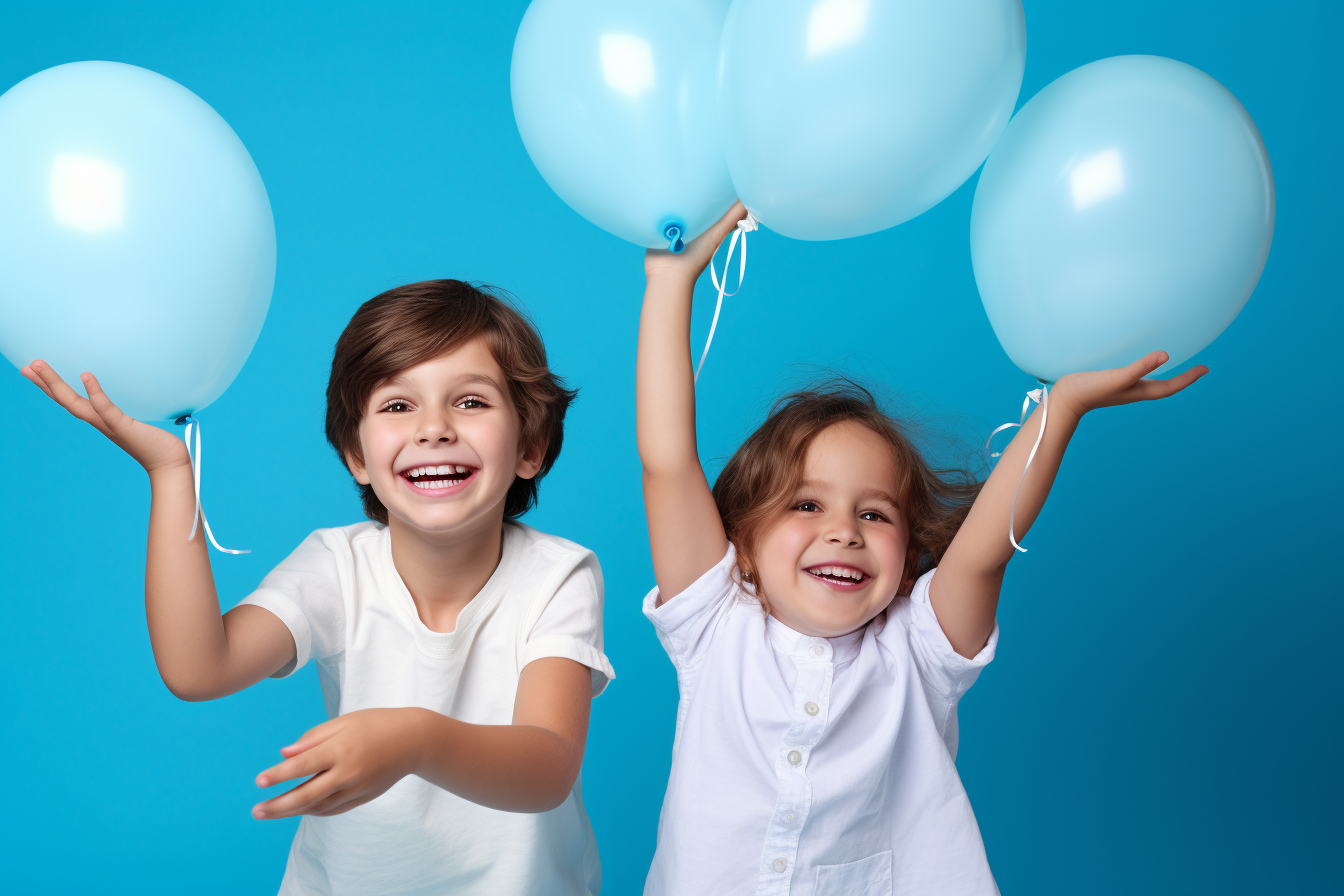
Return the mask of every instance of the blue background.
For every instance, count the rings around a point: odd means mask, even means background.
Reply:
[[[1197,359],[1213,372],[1189,392],[1160,404],[1100,411],[1080,428],[1052,500],[1005,583],[1000,655],[963,702],[960,768],[1004,894],[1339,892],[1341,827],[1339,630],[1341,265],[1341,7],[1338,3],[1029,2],[1024,101],[1055,77],[1094,59],[1125,53],[1165,54],[1203,69],[1232,90],[1259,125],[1276,171],[1278,228],[1262,282],[1239,319]],[[514,128],[507,85],[511,44],[525,2],[370,5],[8,3],[0,14],[0,90],[49,65],[88,58],[137,63],[180,81],[220,111],[250,149],[271,195],[279,238],[279,269],[270,315],[252,357],[230,390],[206,412],[206,501],[220,541],[254,553],[213,559],[225,606],[242,597],[313,528],[357,521],[356,491],[321,437],[322,398],[332,344],[358,303],[393,285],[443,275],[485,280],[513,290],[539,322],[557,370],[581,388],[561,458],[528,522],[595,548],[607,574],[606,638],[619,679],[596,703],[583,780],[611,895],[638,892],[652,852],[674,725],[674,674],[637,606],[651,582],[633,434],[633,368],[642,253],[584,222],[550,192],[530,163]],[[13,373],[0,375],[4,623],[0,628],[5,789],[0,876],[9,892],[274,892],[296,822],[254,822],[252,777],[324,713],[313,669],[205,705],[176,702],[156,675],[141,607],[148,487],[136,465]],[[864,374],[969,452],[994,424],[1013,418],[1029,381],[1001,353],[977,298],[967,246],[973,179],[937,208],[894,230],[838,243],[800,243],[767,233],[753,238],[747,288],[728,304],[700,389],[702,455],[714,473],[781,390],[828,368]],[[713,297],[700,295],[695,338],[702,338]]]

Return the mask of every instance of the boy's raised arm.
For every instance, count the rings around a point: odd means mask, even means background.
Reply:
[[[149,475],[152,493],[146,568],[146,613],[152,648],[163,681],[173,694],[185,700],[206,700],[231,694],[274,673],[295,656],[295,645],[286,625],[268,611],[254,606],[240,606],[221,617],[203,528],[188,542],[195,506],[194,479],[185,445],[169,433],[128,416],[113,404],[90,373],[80,377],[90,398],[79,396],[48,364],[36,360],[20,372],[74,416],[90,424],[139,462]]]
[[[1016,552],[1008,540],[1009,523],[1012,518],[1015,538],[1020,542],[1034,522],[1048,496],[1068,444],[1084,413],[1097,408],[1168,397],[1191,384],[1208,371],[1206,367],[1196,367],[1168,380],[1143,379],[1169,359],[1165,352],[1154,352],[1124,368],[1074,374],[1061,378],[1049,395],[1046,429],[1029,469],[1026,462],[1038,435],[1043,411],[1038,406],[1004,452],[938,567],[930,587],[930,598],[940,625],[955,650],[964,657],[974,657],[984,646],[993,629],[1000,589],[1007,565]]]
[[[649,249],[645,262],[647,283],[640,323],[637,368],[637,439],[643,470],[643,487],[654,572],[662,601],[667,601],[682,591],[721,560],[727,548],[727,539],[709,486],[700,465],[696,443],[694,378],[689,341],[693,287],[720,243],[747,213],[738,202],[711,229],[687,245],[681,254]]]

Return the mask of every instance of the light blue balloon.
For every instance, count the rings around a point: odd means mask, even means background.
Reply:
[[[589,221],[624,239],[646,247],[680,250],[680,245],[703,232],[728,210],[736,198],[717,131],[716,84],[719,38],[730,0],[690,0],[673,4],[662,0],[533,0],[519,28],[512,57],[511,86],[514,112],[523,143],[542,176],[561,198]]]
[[[971,219],[971,249],[975,275],[986,312],[1005,351],[1019,368],[1048,383],[1070,372],[1121,367],[1156,349],[1170,353],[1169,368],[1184,362],[1215,339],[1238,314],[1257,283],[1270,250],[1276,200],[1271,167],[1257,128],[1237,99],[1209,75],[1183,63],[1159,56],[1113,57],[1080,67],[1047,86],[1018,112],[986,164],[977,188]]]
[[[769,229],[797,239],[826,240],[857,236],[893,227],[930,209],[962,184],[986,158],[1010,118],[1022,82],[1027,34],[1020,0],[735,0],[725,23],[721,51],[720,118],[724,147],[733,182],[746,207]]]
[[[227,123],[206,103],[170,79],[136,66],[89,60],[57,66],[31,76],[0,96],[0,351],[17,367],[42,358],[71,383],[84,371],[95,373],[110,398],[133,417],[159,422],[200,410],[220,396],[238,373],[256,340],[268,310],[275,272],[275,231],[267,194],[251,157]]]

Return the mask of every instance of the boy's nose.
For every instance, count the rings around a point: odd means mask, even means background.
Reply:
[[[455,434],[450,423],[445,417],[426,415],[422,420],[416,434],[416,439],[419,444],[423,445],[431,443],[451,443],[455,441]]]

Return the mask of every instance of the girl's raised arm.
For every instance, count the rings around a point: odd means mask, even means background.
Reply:
[[[1038,434],[1042,413],[1039,406],[1009,444],[938,566],[930,587],[930,598],[940,624],[954,649],[964,657],[973,657],[984,647],[993,628],[1000,589],[1007,564],[1016,553],[1008,539],[1009,521],[1013,520],[1015,538],[1020,542],[1040,512],[1055,479],[1066,448],[1083,414],[1098,408],[1167,397],[1183,389],[1208,372],[1206,367],[1198,366],[1168,380],[1143,379],[1169,359],[1165,352],[1154,352],[1124,368],[1073,374],[1061,378],[1049,395],[1046,430],[1029,468],[1025,465]]]
[[[186,700],[211,699],[233,693],[274,673],[295,657],[296,647],[286,625],[268,611],[251,605],[238,606],[221,617],[202,526],[188,542],[195,508],[194,478],[184,442],[162,430],[126,415],[107,397],[91,373],[81,377],[89,398],[80,397],[48,364],[36,360],[20,372],[72,415],[90,424],[140,463],[149,475],[152,493],[145,582],[146,615],[152,647],[161,677],[172,694]]]
[[[637,368],[637,441],[643,469],[643,488],[655,576],[662,602],[676,596],[724,557],[728,543],[715,503],[699,461],[696,441],[694,377],[689,341],[692,294],[695,283],[721,242],[747,213],[738,202],[711,229],[687,245],[680,255],[652,249],[645,254],[646,288],[640,323]]]

